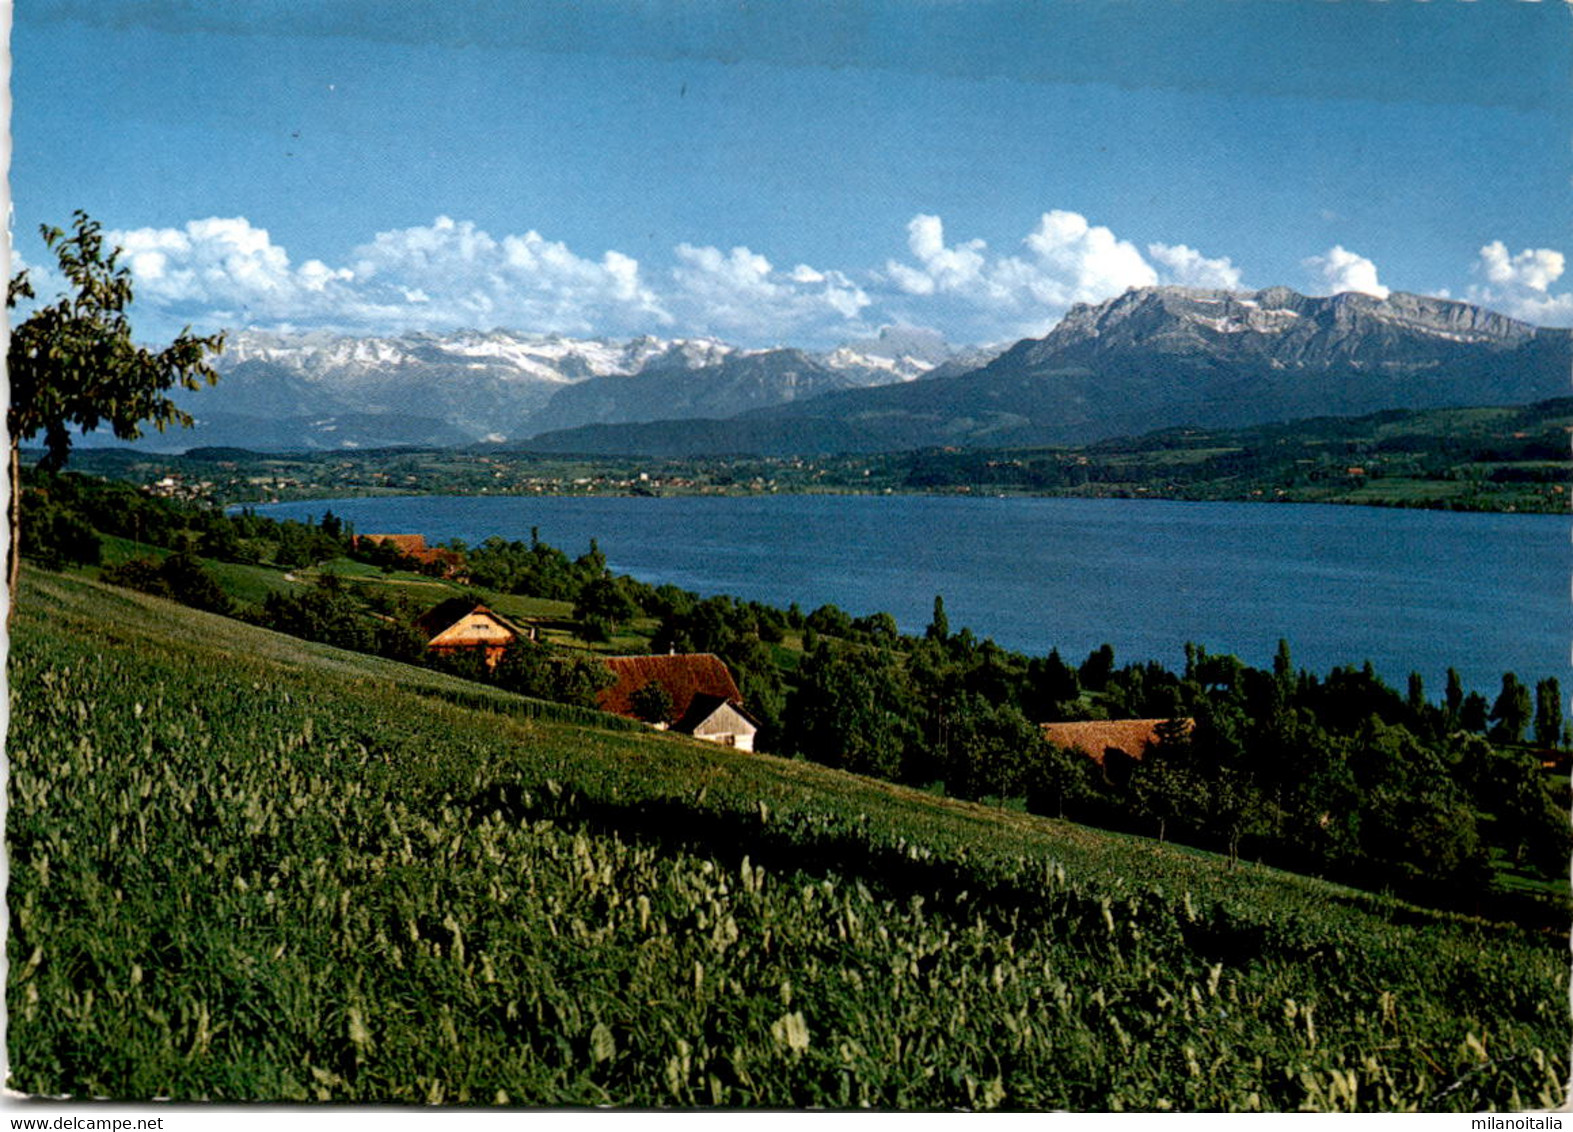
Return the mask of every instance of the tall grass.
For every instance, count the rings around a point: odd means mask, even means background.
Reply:
[[[12,659],[9,1037],[13,1087],[29,1092],[138,1098],[566,1105],[1147,1109],[1479,1109],[1556,1105],[1567,1069],[1566,962],[1558,941],[1156,845],[935,797],[805,764],[547,716],[525,701],[417,669],[304,643],[88,582],[29,574],[15,629]]]

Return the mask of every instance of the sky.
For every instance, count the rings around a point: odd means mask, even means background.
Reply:
[[[471,328],[591,336],[713,336],[746,345],[824,348],[898,324],[934,328],[959,345],[1045,334],[1070,306],[1156,283],[1248,289],[1284,284],[1306,293],[1411,291],[1473,301],[1541,325],[1573,326],[1573,282],[1564,270],[1573,239],[1573,4],[1566,0],[728,0],[454,0],[446,5],[365,0],[30,0],[15,7],[12,37],[14,259],[54,294],[39,225],[67,226],[78,208],[104,225],[134,276],[139,337],[252,326],[379,334]]]

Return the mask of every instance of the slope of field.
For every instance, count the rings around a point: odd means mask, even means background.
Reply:
[[[12,636],[8,1032],[13,1088],[33,1093],[130,1098],[456,1103],[1129,1109],[1513,1109],[1560,1104],[1568,1043],[1565,942],[1430,912],[1293,876],[1051,821],[959,803],[798,762],[732,752],[569,713],[404,666],[317,646],[89,582],[28,572]]]

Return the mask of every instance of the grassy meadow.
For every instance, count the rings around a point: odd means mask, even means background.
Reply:
[[[372,657],[340,652],[82,579],[27,570],[11,649],[9,1085],[26,1093],[139,1099],[571,1105],[1133,1109],[1523,1109],[1562,1103],[1568,1047],[1566,940],[1439,913],[1202,853],[926,794],[798,761],[732,752]]]

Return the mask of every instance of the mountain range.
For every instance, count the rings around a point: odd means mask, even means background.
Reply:
[[[142,448],[179,450],[195,446],[239,446],[257,450],[290,451],[402,445],[446,446],[517,441],[546,430],[673,417],[723,417],[821,394],[968,370],[990,359],[994,352],[957,351],[931,331],[889,327],[877,337],[818,354],[787,348],[749,350],[712,338],[587,339],[496,331],[369,337],[245,330],[231,335],[214,364],[221,381],[194,393],[178,392],[175,400],[197,420],[196,428],[149,435]],[[89,435],[85,443],[105,443],[107,437]]]
[[[219,385],[177,398],[199,427],[152,435],[142,446],[170,450],[223,444],[278,452],[401,445],[448,446],[489,443],[558,453],[680,455],[721,453],[804,454],[960,446],[1077,444],[1184,424],[1226,428],[1311,416],[1468,405],[1518,404],[1567,394],[1573,366],[1573,332],[1532,326],[1468,303],[1399,293],[1380,299],[1355,292],[1314,299],[1280,287],[1250,293],[1165,288],[1133,289],[1104,303],[1076,305],[1048,335],[1003,348],[958,350],[933,331],[897,327],[820,354],[792,348],[746,349],[711,338],[582,339],[501,331],[371,337],[241,331],[217,360]]]
[[[1315,299],[1281,287],[1245,293],[1167,287],[1134,289],[1100,304],[1075,305],[1047,337],[1020,341],[977,370],[902,385],[843,392],[739,415],[727,421],[668,421],[615,427],[593,426],[531,438],[527,447],[544,451],[684,455],[713,452],[771,454],[906,450],[920,447],[1082,444],[1174,426],[1235,427],[1308,417],[1472,405],[1520,404],[1568,394],[1573,368],[1573,331],[1535,327],[1468,303],[1400,293],[1381,299],[1356,292]]]

